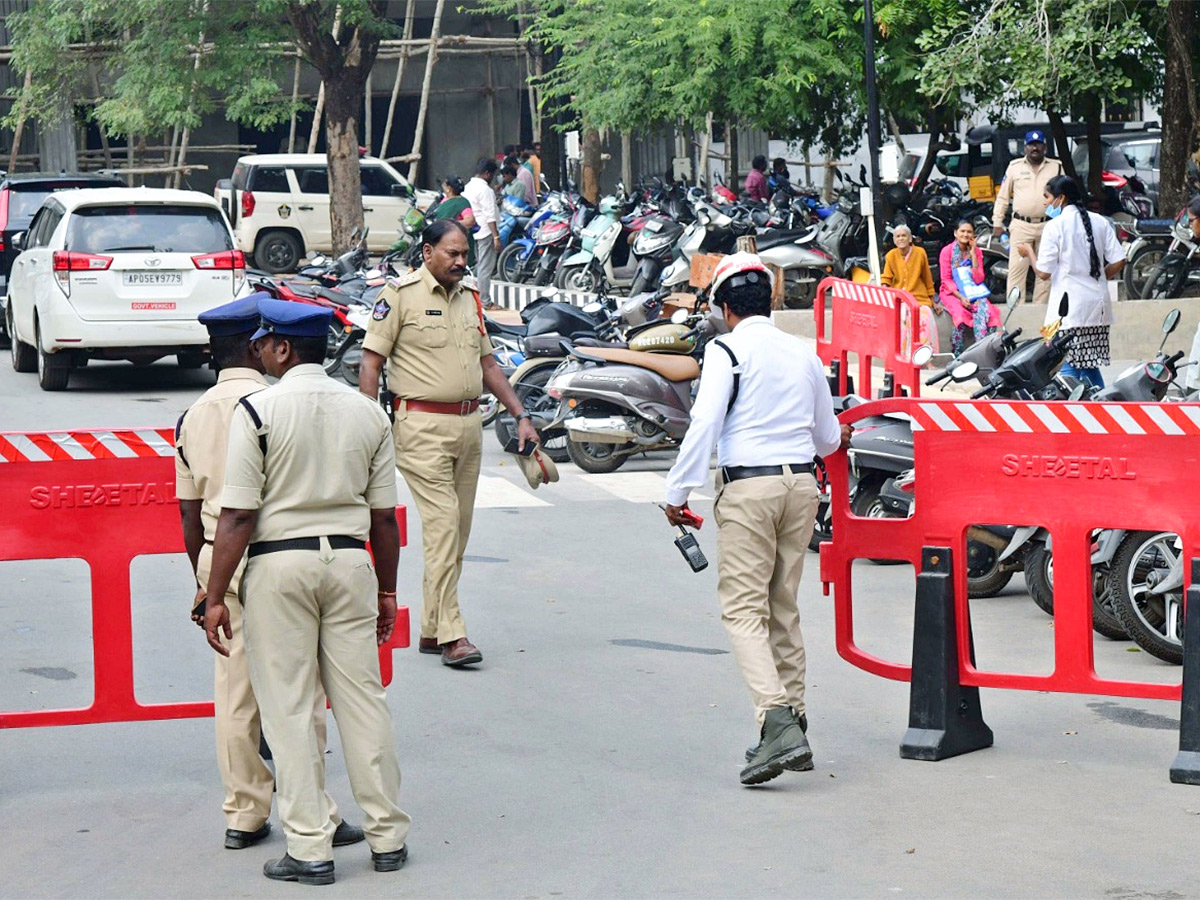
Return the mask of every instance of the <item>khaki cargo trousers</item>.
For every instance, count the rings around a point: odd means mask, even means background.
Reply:
[[[1008,228],[1010,242],[1006,296],[1015,287],[1019,289],[1022,303],[1029,298],[1024,295],[1030,264],[1027,258],[1019,252],[1019,245],[1027,243],[1032,243],[1035,253],[1040,250],[1040,240],[1045,223],[1032,224],[1013,218]],[[1050,290],[1050,279],[1035,279],[1033,302],[1048,303]]]
[[[747,478],[723,484],[718,474],[718,492],[714,512],[718,527],[718,592],[723,622],[731,640],[735,657],[751,695],[760,727],[769,708],[791,705],[799,714],[805,712],[805,681],[806,659],[798,612],[797,595],[820,496],[814,477],[806,472],[792,474],[786,470],[784,475]]]

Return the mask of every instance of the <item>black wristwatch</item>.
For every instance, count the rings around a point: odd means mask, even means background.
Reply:
[[[519,421],[523,419],[531,421],[531,415],[527,412],[523,412],[515,418]]]

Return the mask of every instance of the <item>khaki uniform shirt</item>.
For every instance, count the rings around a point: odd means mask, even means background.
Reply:
[[[181,418],[176,435],[176,492],[179,500],[202,500],[201,514],[206,542],[213,542],[221,507],[221,492],[223,488],[230,422],[239,399],[264,389],[268,385],[263,375],[250,368],[229,368],[221,371],[216,385],[206,391]]]
[[[249,400],[263,424],[258,428],[245,408],[235,410],[231,423],[222,504],[224,508],[260,510],[251,542],[343,534],[366,541],[370,532],[370,510],[394,508],[397,502],[395,457],[389,420],[379,404],[345,384],[330,379],[319,364],[303,364],[290,369],[277,384],[263,390]],[[259,437],[265,437],[265,457]]]
[[[363,346],[387,359],[388,388],[400,398],[450,403],[477,399],[483,391],[480,358],[492,352],[492,344],[482,331],[481,317],[475,296],[469,285],[461,283],[449,292],[422,266],[419,270],[391,281],[378,296]]]
[[[1031,219],[1045,219],[1046,203],[1043,195],[1047,183],[1052,178],[1062,174],[1061,161],[1047,157],[1036,170],[1024,157],[1010,162],[994,203],[993,216],[993,227],[1002,226],[1010,203],[1014,212]]]

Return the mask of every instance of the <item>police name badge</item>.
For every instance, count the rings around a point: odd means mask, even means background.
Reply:
[[[373,308],[372,317],[374,321],[382,321],[389,315],[391,308],[386,299],[380,298]]]

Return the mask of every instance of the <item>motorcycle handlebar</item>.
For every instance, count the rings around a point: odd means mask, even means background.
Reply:
[[[1165,364],[1170,367],[1174,368],[1177,362],[1185,356],[1185,351],[1179,351],[1174,354],[1165,360]]]
[[[950,374],[949,370],[944,369],[939,373],[935,374],[927,379],[924,383],[928,386],[931,386],[949,378]]]
[[[980,399],[988,395],[993,389],[991,385],[988,385],[971,394],[971,399]]]
[[[1012,342],[1015,342],[1018,337],[1023,333],[1023,329],[1019,327],[1007,335],[1007,339]]]

